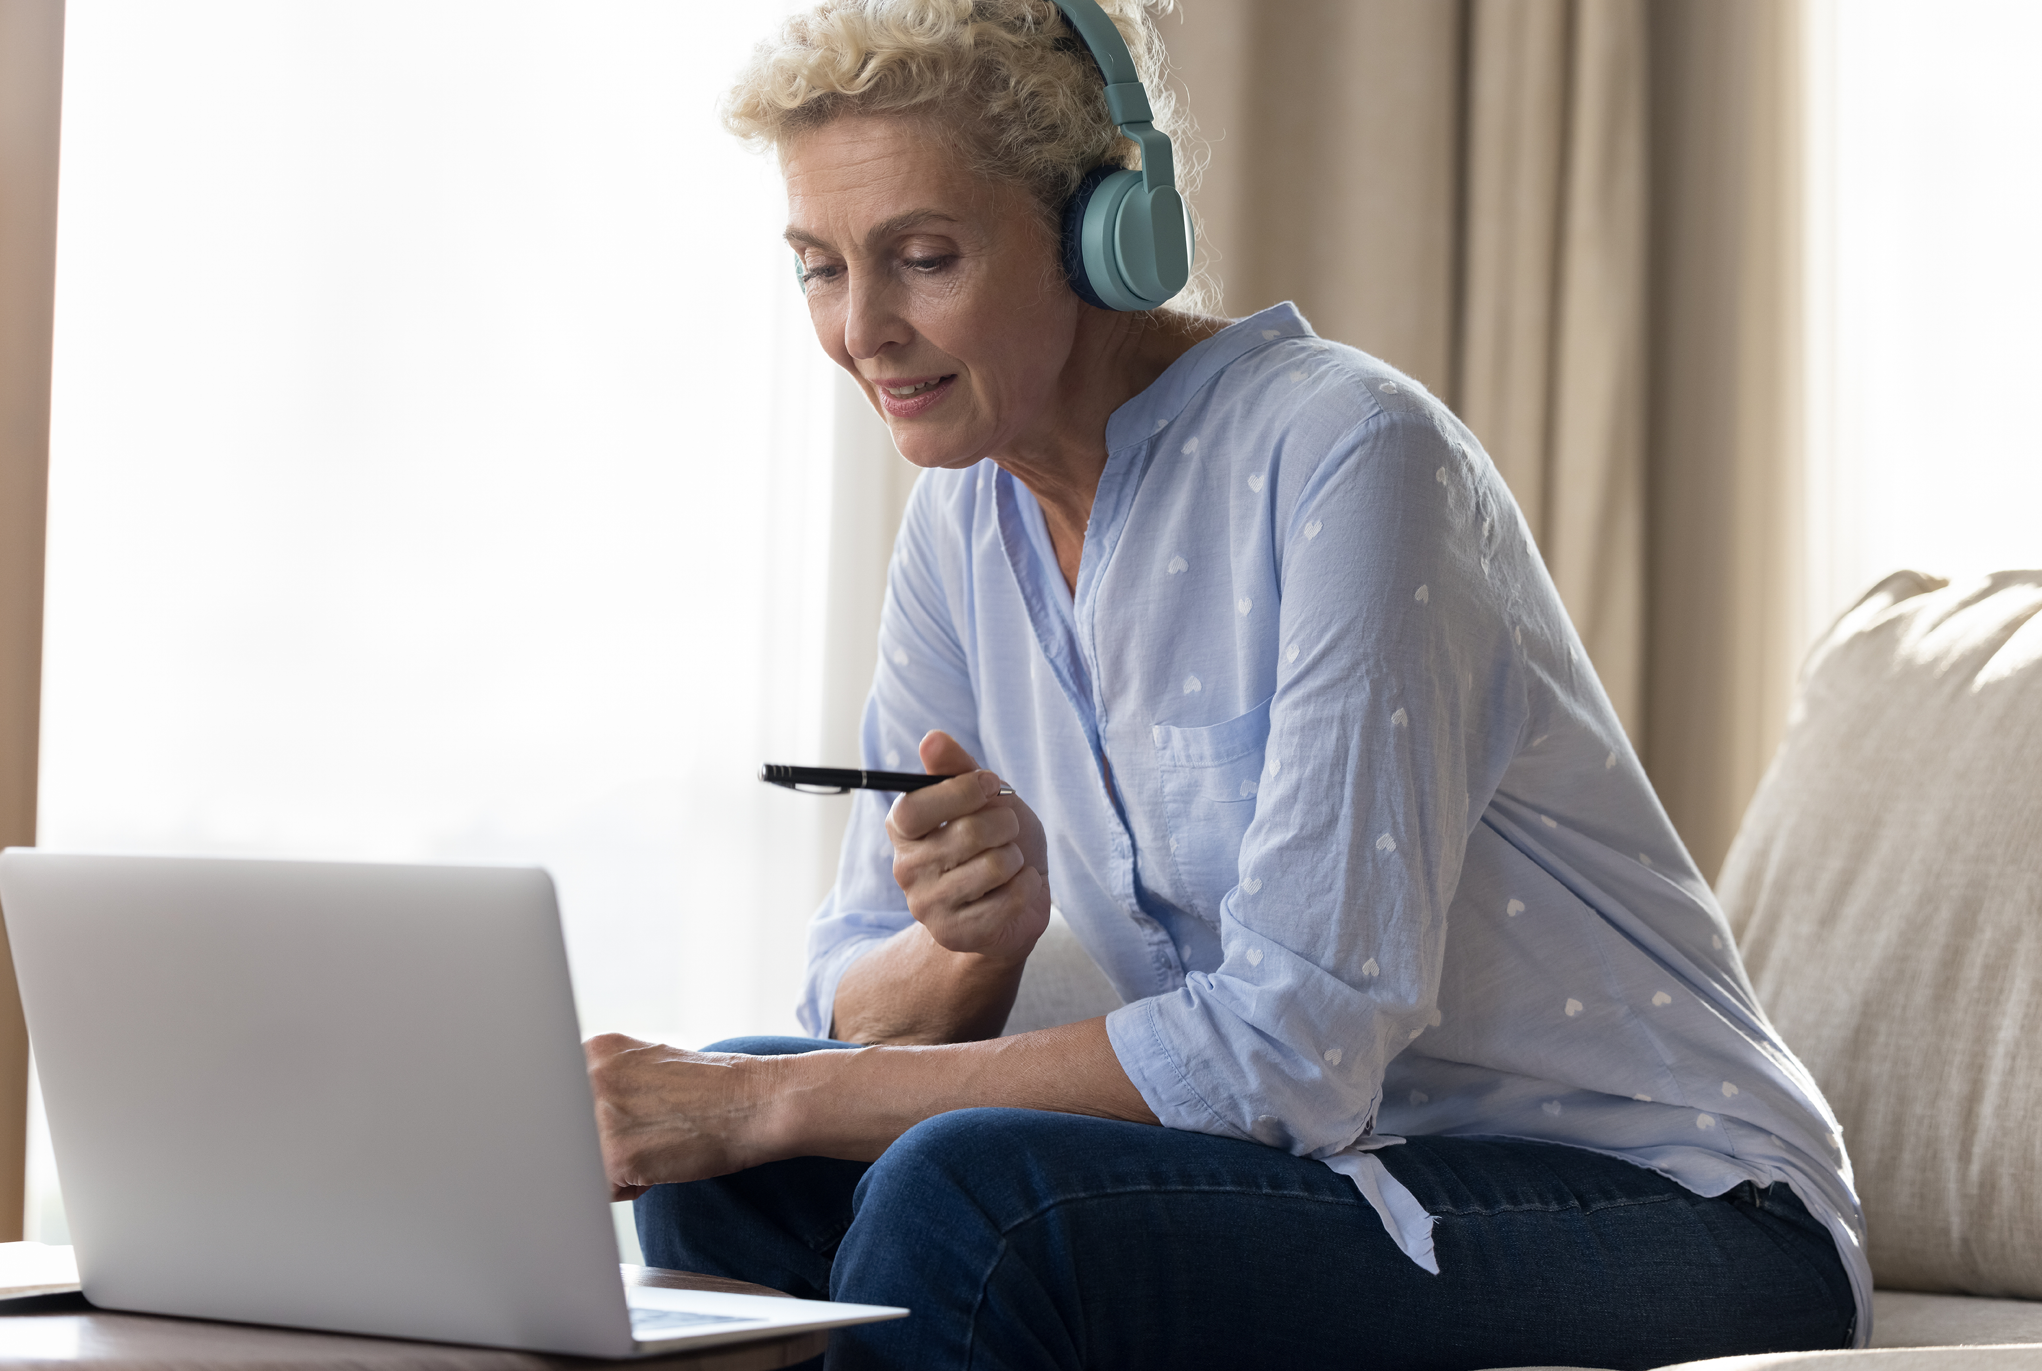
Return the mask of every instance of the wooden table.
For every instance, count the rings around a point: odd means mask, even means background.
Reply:
[[[820,1355],[827,1345],[828,1331],[800,1331],[756,1342],[622,1361],[615,1361],[323,1333],[97,1310],[73,1293],[0,1303],[0,1361],[11,1367],[100,1368],[104,1371],[210,1371],[211,1367],[241,1371],[557,1371],[561,1368],[655,1368],[694,1371],[773,1371]],[[659,1269],[626,1266],[626,1284],[769,1295],[782,1293],[742,1282]]]

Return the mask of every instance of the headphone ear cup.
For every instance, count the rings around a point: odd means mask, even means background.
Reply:
[[[1100,309],[1112,309],[1093,282],[1085,262],[1084,243],[1084,228],[1087,210],[1095,193],[1108,177],[1123,169],[1105,164],[1087,173],[1063,209],[1060,248],[1065,275],[1072,288],[1085,303]]]

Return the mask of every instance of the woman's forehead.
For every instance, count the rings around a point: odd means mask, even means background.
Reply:
[[[791,139],[781,155],[788,196],[790,241],[833,241],[847,234],[858,240],[888,237],[926,227],[945,229],[972,228],[1006,211],[1013,189],[990,181],[972,170],[956,147],[922,120],[877,116],[845,116]]]

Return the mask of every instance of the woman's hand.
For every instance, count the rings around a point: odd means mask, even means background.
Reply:
[[[1000,779],[984,770],[949,734],[934,730],[923,738],[918,751],[926,772],[957,773],[950,780],[903,796],[893,807],[885,826],[895,849],[893,872],[913,916],[941,948],[954,953],[970,953],[1020,964],[1047,926],[1050,908],[1046,838],[1040,821],[1018,796],[1000,796]]]
[[[773,1159],[766,1128],[775,1096],[770,1084],[770,1060],[733,1054],[693,1052],[637,1040],[621,1034],[603,1034],[584,1043],[605,1170],[615,1200],[634,1199],[651,1185],[723,1175]]]

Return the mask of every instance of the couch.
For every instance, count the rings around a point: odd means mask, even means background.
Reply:
[[[2042,572],[2008,572],[1956,585],[1908,571],[1889,577],[1844,615],[1810,652],[1780,751],[1750,804],[1717,885],[1762,1004],[1822,1086],[1842,1124],[1867,1218],[1876,1291],[1871,1351],[1727,1357],[1683,1368],[1729,1371],[2042,1371]],[[1018,1032],[1104,1013],[1120,1001],[1059,917],[1031,956],[1007,1031]]]

